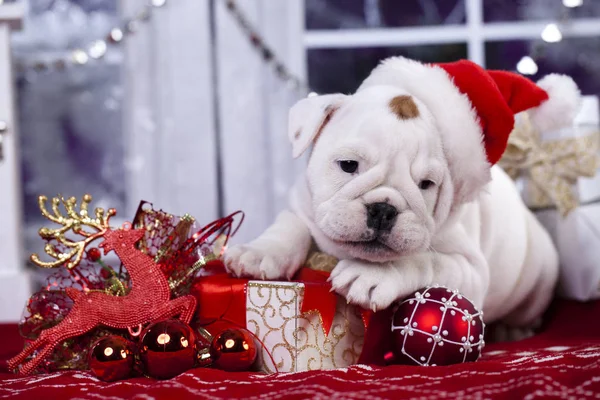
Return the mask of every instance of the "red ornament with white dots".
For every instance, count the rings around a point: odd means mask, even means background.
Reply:
[[[395,362],[401,364],[409,364],[425,366],[437,366],[476,361],[479,357],[484,346],[484,330],[483,313],[475,308],[474,304],[456,290],[451,290],[444,287],[436,286],[422,289],[407,297],[398,307],[393,317],[392,330],[394,335],[395,355]]]

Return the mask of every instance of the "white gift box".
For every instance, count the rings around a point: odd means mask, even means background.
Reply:
[[[567,298],[584,301],[600,298],[600,203],[581,205],[563,218],[556,210],[542,210],[535,213],[538,219],[546,227],[553,239],[558,251],[561,266],[560,271],[559,294]]]
[[[246,297],[246,327],[255,334],[265,346],[260,346],[258,365],[265,372],[294,372],[345,367],[356,363],[362,350],[364,335],[364,325],[359,311],[356,307],[348,305],[345,300],[338,296],[336,312],[329,334],[325,334],[319,314],[315,312],[301,313],[301,306],[304,294],[304,284],[291,282],[278,282],[250,281],[247,286]],[[270,354],[275,362],[276,368],[271,360]]]
[[[574,188],[579,200],[579,206],[563,217],[556,209],[533,210],[536,216],[549,232],[558,250],[561,268],[560,272],[559,293],[564,297],[584,301],[600,298],[600,171],[593,178],[579,178]],[[552,141],[594,134],[598,135],[600,130],[599,104],[597,96],[584,96],[582,104],[582,108],[576,119],[573,127],[551,132],[541,132],[542,141]],[[530,207],[534,205],[530,199],[527,179],[521,179],[520,185],[525,203]]]

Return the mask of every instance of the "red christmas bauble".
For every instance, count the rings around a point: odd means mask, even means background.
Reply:
[[[210,353],[213,363],[217,368],[226,371],[245,371],[249,369],[255,361],[257,356],[257,350],[252,336],[246,329],[227,329],[214,336],[213,340],[211,344]]]
[[[100,272],[100,275],[102,279],[108,280],[112,275],[108,270],[103,268]]]
[[[477,310],[471,301],[461,295],[458,291],[436,286],[423,289],[412,294],[399,305],[393,317],[392,328],[394,339],[396,363],[421,365],[425,366],[446,365],[474,361],[478,359],[484,346],[484,330],[483,313]]]
[[[92,372],[100,379],[106,381],[113,381],[127,378],[131,374],[134,363],[133,343],[120,336],[113,335],[101,338],[92,345],[88,354],[88,364]]]
[[[166,320],[151,324],[145,329],[141,336],[139,350],[139,356],[146,374],[157,379],[168,379],[178,375],[185,371],[194,367],[196,356],[196,338],[193,329],[188,325],[182,322],[175,320]]]
[[[98,261],[101,257],[101,253],[99,249],[94,247],[87,250],[87,257],[90,261],[94,262]]]

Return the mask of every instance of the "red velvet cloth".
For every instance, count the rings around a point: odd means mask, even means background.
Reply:
[[[141,399],[160,398],[181,400],[187,398],[229,399],[234,398],[324,398],[364,398],[373,397],[394,399],[412,397],[432,399],[443,398],[476,398],[517,399],[526,397],[550,399],[557,398],[592,399],[600,396],[600,302],[584,304],[564,301],[556,304],[545,330],[537,336],[520,342],[488,345],[481,360],[477,362],[446,367],[410,367],[406,366],[376,367],[361,365],[333,371],[318,371],[290,374],[260,375],[253,373],[228,373],[211,369],[194,369],[168,381],[158,381],[146,378],[139,378],[112,383],[98,381],[86,372],[69,372],[27,377],[22,377],[0,372],[0,398],[76,399],[116,399],[137,398]],[[20,351],[21,341],[15,326],[0,326],[0,357],[5,359]]]

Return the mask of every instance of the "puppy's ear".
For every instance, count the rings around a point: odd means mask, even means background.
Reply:
[[[288,136],[293,148],[293,157],[296,158],[300,157],[316,139],[327,124],[335,112],[341,105],[347,96],[340,94],[331,94],[305,98],[297,102],[291,109],[289,113],[288,132]]]

